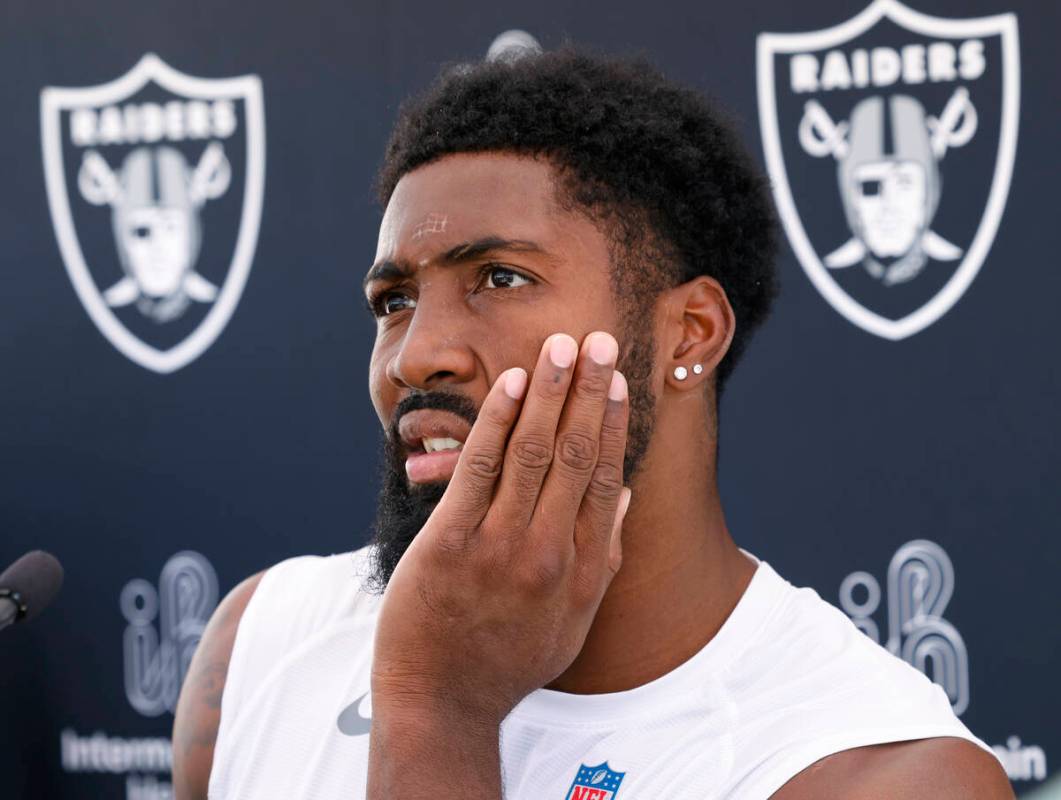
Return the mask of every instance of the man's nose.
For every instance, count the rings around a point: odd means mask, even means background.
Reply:
[[[472,380],[475,370],[475,359],[469,345],[466,326],[461,324],[460,319],[422,297],[415,309],[398,351],[387,365],[387,377],[398,387],[427,391],[443,383],[463,383]]]

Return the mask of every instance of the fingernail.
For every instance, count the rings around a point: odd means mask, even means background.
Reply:
[[[550,359],[555,366],[566,369],[572,365],[577,354],[577,343],[570,336],[563,334],[559,334],[554,336],[550,344]]]
[[[599,332],[590,335],[588,351],[590,358],[599,365],[606,365],[614,363],[617,357],[618,349],[617,343],[613,337],[606,333]]]
[[[516,367],[508,370],[504,378],[504,391],[511,399],[519,399],[523,396],[527,383],[527,373],[521,368]]]
[[[612,375],[611,381],[608,392],[609,399],[616,402],[620,402],[627,397],[628,389],[626,380],[622,373],[618,371],[614,371]]]
[[[621,491],[621,494],[619,504],[620,518],[624,518],[628,510],[632,495],[632,490],[625,486]]]

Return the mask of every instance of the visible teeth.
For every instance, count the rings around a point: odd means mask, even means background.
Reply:
[[[463,443],[451,438],[423,438],[423,445],[425,452],[429,453],[444,450],[455,449],[459,449]]]

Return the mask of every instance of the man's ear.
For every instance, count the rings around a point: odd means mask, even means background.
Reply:
[[[665,384],[669,388],[681,391],[702,387],[703,381],[713,379],[715,370],[728,351],[735,331],[735,316],[724,290],[716,280],[707,276],[698,276],[692,280],[664,293],[664,306],[666,310],[660,352],[664,358]]]

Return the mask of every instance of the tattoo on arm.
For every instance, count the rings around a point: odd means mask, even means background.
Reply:
[[[186,754],[194,747],[213,747],[219,727],[221,702],[228,665],[227,660],[208,663],[200,663],[197,668],[187,676],[189,699],[193,704],[193,716],[190,724],[181,726],[180,742]]]
[[[178,703],[173,732],[173,786],[177,800],[197,800],[206,797],[220,720],[222,699],[237,628],[241,617],[260,579],[260,574],[239,585],[222,603],[211,620],[192,659]]]

